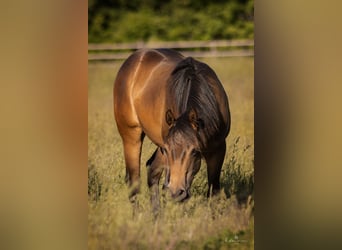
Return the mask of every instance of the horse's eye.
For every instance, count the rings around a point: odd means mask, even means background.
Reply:
[[[192,156],[194,157],[198,157],[200,155],[200,151],[195,149],[193,149],[191,153]]]

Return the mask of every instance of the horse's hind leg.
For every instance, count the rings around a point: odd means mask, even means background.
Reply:
[[[124,147],[124,152],[126,167],[126,179],[131,189],[129,197],[130,197],[131,201],[135,195],[139,192],[140,186],[140,163],[141,149],[145,133],[144,135],[143,131],[138,127],[130,128],[130,131],[126,133],[122,136]]]
[[[224,142],[213,152],[208,153],[204,155],[207,164],[208,180],[208,191],[207,196],[215,195],[215,194],[219,193],[220,189],[220,176],[221,170],[225,155],[226,149],[226,143]]]
[[[160,148],[157,148],[153,155],[151,157],[146,163],[146,165],[148,169],[148,185],[150,189],[151,193],[151,200],[153,211],[155,215],[155,217],[158,213],[160,205],[159,196],[159,182],[163,171],[164,165],[163,167],[164,163],[162,152],[161,154]]]

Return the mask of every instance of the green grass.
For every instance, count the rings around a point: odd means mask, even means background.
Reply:
[[[205,161],[196,177],[191,188],[192,198],[184,204],[177,204],[168,200],[162,194],[161,201],[161,215],[156,221],[153,217],[147,184],[146,171],[144,164],[156,147],[146,138],[143,146],[141,171],[142,177],[142,185],[141,192],[138,196],[138,204],[133,217],[133,208],[128,199],[128,190],[124,181],[125,171],[122,143],[116,127],[113,115],[112,88],[116,74],[122,62],[104,63],[91,63],[88,67],[88,87],[89,91],[88,104],[88,214],[88,249],[254,249],[254,201],[253,197],[254,173],[254,58],[218,58],[203,60],[214,69],[224,86],[229,97],[232,120],[231,131],[227,139],[227,152],[221,175],[222,193],[218,196],[210,199],[206,199],[207,183]]]

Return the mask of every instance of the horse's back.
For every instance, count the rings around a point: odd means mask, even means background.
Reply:
[[[119,94],[125,90],[136,84],[141,84],[145,82],[157,66],[162,64],[166,65],[170,68],[175,65],[184,58],[181,54],[175,51],[167,49],[140,49],[127,58],[121,67],[118,73],[114,86],[114,94]]]

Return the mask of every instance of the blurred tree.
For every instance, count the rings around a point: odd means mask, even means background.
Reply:
[[[166,0],[162,1],[158,0],[88,0],[88,41],[97,43],[102,42],[124,42],[140,40],[146,41],[149,40],[203,40],[241,38],[254,38],[254,0]]]

